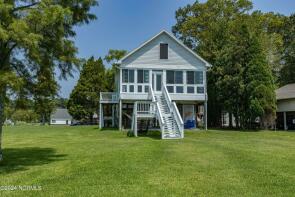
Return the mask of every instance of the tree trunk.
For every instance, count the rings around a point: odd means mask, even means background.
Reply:
[[[233,128],[232,119],[232,113],[230,111],[229,116],[229,128],[232,129]]]
[[[0,163],[3,159],[2,144],[2,134],[3,130],[4,116],[4,102],[5,94],[5,90],[0,90],[1,91],[0,94]]]
[[[45,115],[46,114],[42,113],[42,121],[41,125],[44,126],[45,124]]]

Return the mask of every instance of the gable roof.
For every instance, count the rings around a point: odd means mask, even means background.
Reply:
[[[293,84],[288,84],[276,90],[276,96],[277,100],[288,99],[290,99],[295,98],[295,83],[291,83]]]
[[[163,34],[165,34],[181,46],[187,51],[193,55],[195,57],[203,62],[207,67],[211,67],[212,65],[205,60],[200,56],[194,52],[194,51],[189,48],[178,39],[174,36],[166,31],[167,30],[162,30],[161,32],[157,34],[153,37],[147,41],[145,42],[137,48],[130,52],[118,61],[118,64],[121,64],[122,62],[123,61],[145,46],[152,41],[158,37]]]
[[[51,119],[72,119],[72,116],[69,114],[67,109],[57,108],[55,112],[51,115]]]

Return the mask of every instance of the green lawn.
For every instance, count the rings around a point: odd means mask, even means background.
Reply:
[[[222,131],[208,131],[186,132],[184,140],[160,140],[156,136],[135,138],[126,136],[126,133],[115,131],[99,131],[96,127],[28,126],[17,126],[4,128],[4,163],[0,164],[0,186],[26,186],[35,185],[43,187],[41,191],[0,191],[0,196],[122,196],[272,196],[294,196],[295,192],[295,132],[244,132]]]

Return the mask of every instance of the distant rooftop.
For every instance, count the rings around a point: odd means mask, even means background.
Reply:
[[[295,98],[295,83],[291,83],[293,84],[289,84],[282,87],[276,90],[276,96],[277,100],[288,99],[290,99]]]
[[[55,112],[51,115],[51,119],[72,119],[72,116],[69,114],[67,109],[57,108]]]

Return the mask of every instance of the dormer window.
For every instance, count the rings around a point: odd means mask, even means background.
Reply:
[[[168,44],[166,43],[161,43],[160,46],[160,59],[168,59]]]

